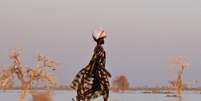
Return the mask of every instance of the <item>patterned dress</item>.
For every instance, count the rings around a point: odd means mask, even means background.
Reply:
[[[94,90],[92,91],[94,92],[85,97],[87,98],[85,99],[89,100],[94,99],[100,96],[104,96],[102,97],[107,98],[109,97],[109,92],[110,86],[109,82],[108,77],[111,77],[110,73],[106,70],[105,65],[106,61],[106,57],[105,52],[102,46],[101,45],[97,45],[94,50],[94,53],[92,58],[88,65],[84,68],[79,71],[72,82],[71,87],[72,88],[77,91],[79,97],[79,94],[82,94],[88,90],[90,89]]]

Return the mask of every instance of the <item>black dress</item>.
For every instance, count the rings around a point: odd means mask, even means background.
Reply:
[[[76,76],[72,82],[72,83],[71,87],[75,90],[80,92],[81,93],[82,93],[90,89],[92,89],[94,93],[91,94],[87,96],[87,100],[94,99],[100,96],[107,97],[109,96],[109,92],[110,86],[108,78],[109,77],[111,76],[109,72],[107,71],[105,67],[106,59],[106,55],[104,50],[102,46],[101,45],[97,45],[94,50],[94,54],[93,54],[92,58],[87,66],[78,72]]]

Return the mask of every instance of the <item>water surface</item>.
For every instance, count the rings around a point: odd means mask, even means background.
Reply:
[[[170,97],[166,97],[166,94],[143,94],[139,92],[120,93],[113,93],[111,92],[110,96],[109,101],[201,101],[201,94],[194,92],[185,92],[183,95],[183,97],[179,99],[179,98]],[[0,91],[0,101],[19,101],[20,93],[21,95],[20,91],[12,90],[10,91],[8,91],[4,92]],[[55,91],[54,95],[53,93],[54,101],[71,101],[72,97],[74,97],[76,93],[75,92],[67,91]],[[28,93],[24,101],[31,101],[31,95],[29,94]],[[101,97],[95,100],[96,101],[103,101]]]

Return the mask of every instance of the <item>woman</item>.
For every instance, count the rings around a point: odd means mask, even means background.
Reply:
[[[106,58],[106,54],[104,49],[102,46],[104,43],[104,39],[106,38],[106,34],[105,31],[100,28],[96,30],[95,30],[93,34],[92,35],[94,40],[97,44],[94,50],[94,53],[91,60],[90,60],[89,64],[78,73],[72,83],[71,87],[77,91],[77,95],[76,100],[80,101],[81,100],[87,100],[94,99],[100,96],[103,96],[104,100],[105,101],[107,101],[109,96],[109,90],[110,86],[109,84],[108,77],[111,77],[111,74],[106,70],[105,66]],[[73,100],[75,100],[74,98]]]

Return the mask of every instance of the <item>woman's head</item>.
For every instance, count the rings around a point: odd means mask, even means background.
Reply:
[[[104,38],[106,38],[106,32],[101,28],[97,28],[93,33],[92,35],[94,40],[98,43],[96,44],[101,44],[99,45],[104,44]]]

